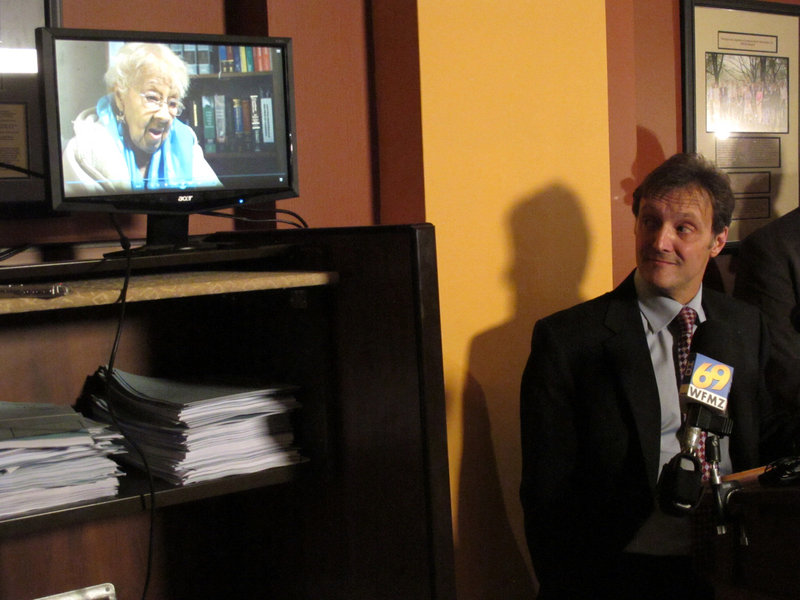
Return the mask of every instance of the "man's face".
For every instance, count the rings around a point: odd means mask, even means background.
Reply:
[[[728,228],[717,234],[713,234],[712,225],[713,209],[707,193],[692,187],[674,190],[655,198],[641,198],[635,228],[637,266],[641,277],[659,293],[684,304],[690,301],[698,291],[709,259],[719,254],[727,240]]]

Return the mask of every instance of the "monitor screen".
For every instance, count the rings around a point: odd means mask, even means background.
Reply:
[[[47,148],[47,187],[54,210],[79,210],[185,215],[248,203],[298,196],[298,190],[291,51],[291,40],[283,38],[40,28],[37,35]]]

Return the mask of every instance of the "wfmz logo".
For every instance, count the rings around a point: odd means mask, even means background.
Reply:
[[[177,200],[179,201],[177,202],[190,202],[192,201],[194,196],[190,194],[188,195],[179,195]]]
[[[704,404],[721,412],[725,412],[727,408],[727,401],[732,382],[733,368],[725,364],[698,353],[695,357],[688,385],[685,385],[683,391],[690,400],[696,401]]]

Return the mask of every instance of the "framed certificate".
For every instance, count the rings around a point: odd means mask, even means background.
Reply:
[[[683,99],[684,117],[684,149],[704,155],[729,175],[736,199],[736,207],[728,238],[734,245],[757,228],[797,207],[800,202],[800,180],[798,176],[798,82],[800,6],[763,2],[702,0],[682,0],[684,79]]]
[[[35,216],[48,214],[48,208],[44,182],[44,134],[36,70],[35,29],[44,25],[59,26],[61,21],[61,0],[0,0],[0,75],[4,84],[0,87],[0,217]]]

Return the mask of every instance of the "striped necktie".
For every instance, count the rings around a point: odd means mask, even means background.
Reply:
[[[679,380],[679,387],[683,380],[690,375],[688,363],[690,346],[695,324],[697,320],[697,314],[695,310],[688,306],[684,306],[673,321],[677,326],[679,332],[677,339],[677,353]],[[698,458],[702,466],[703,480],[708,481],[710,472],[710,465],[705,460],[705,452],[706,432],[701,432],[698,442]]]

